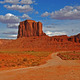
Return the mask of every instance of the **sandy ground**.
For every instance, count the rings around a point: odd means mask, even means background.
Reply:
[[[11,70],[4,71],[0,71],[0,80],[80,80],[80,60],[63,60],[57,56],[57,53],[53,53],[52,55],[52,59],[48,60],[46,64],[38,66],[26,68],[15,69]]]

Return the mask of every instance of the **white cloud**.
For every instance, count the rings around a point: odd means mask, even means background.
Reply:
[[[0,15],[0,22],[8,24],[6,23],[16,23],[20,22],[20,19],[16,16],[10,13],[7,13],[7,14],[3,16],[4,15]]]
[[[49,16],[49,12],[48,13],[47,11],[40,16],[45,17]]]
[[[74,6],[76,7],[69,6],[65,6],[65,7],[59,10],[60,11],[51,12],[53,13],[46,12],[42,14],[42,17],[46,17],[49,16],[53,19],[62,20],[68,20],[66,19],[73,20],[80,19],[80,6]]]
[[[19,0],[3,0],[5,1],[0,1],[0,3],[8,3],[15,4],[19,3]]]
[[[50,31],[48,31],[44,32],[48,35],[52,35],[54,33]]]
[[[24,14],[23,14],[22,18],[25,19],[30,19],[32,18],[28,16],[30,15]]]
[[[17,38],[17,35],[9,35],[6,37],[11,38]]]
[[[54,32],[53,34],[54,36],[59,35],[65,35],[67,34],[63,31],[61,32]]]
[[[4,3],[17,4],[33,4],[35,2],[32,0],[3,0],[5,1],[0,1],[0,3]]]
[[[63,32],[56,32],[46,31],[45,33],[50,36],[54,36],[61,35],[66,35],[66,32],[62,31]]]
[[[7,24],[7,27],[10,28],[18,28],[19,24],[20,23],[15,23],[17,24]]]
[[[33,10],[33,7],[31,7],[31,3],[32,4],[36,2],[33,0],[3,0],[5,1],[0,1],[1,4],[4,3],[10,3],[6,5],[4,4],[4,7],[10,10],[16,10],[20,12],[28,12]],[[12,5],[11,6],[11,4],[12,4]]]
[[[12,10],[18,10],[20,12],[28,12],[34,10],[32,9],[34,8],[29,5],[22,5],[24,6],[20,5],[14,5],[10,6],[8,5],[4,5],[5,8]]]
[[[64,8],[59,10],[59,11],[52,12],[51,14],[51,18],[55,19],[59,19],[63,20],[68,19],[72,20],[75,19],[80,19],[80,10],[79,10],[75,7],[69,6],[65,6]]]
[[[24,4],[32,4],[34,2],[31,0],[21,0],[21,2],[19,3]]]

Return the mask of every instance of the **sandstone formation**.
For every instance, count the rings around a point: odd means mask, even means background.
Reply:
[[[80,43],[80,34],[76,35],[75,35],[68,38],[68,41],[77,42],[75,43]]]
[[[40,36],[45,35],[42,30],[42,23],[40,22],[36,22],[33,20],[25,20],[27,21],[20,22],[18,33],[18,34],[17,38],[26,37],[36,36]]]
[[[38,36],[45,36],[43,35],[48,36],[43,32],[42,27],[42,23],[41,22],[37,22],[33,20],[26,20],[22,22],[21,21],[19,27],[18,34],[17,38],[27,37]],[[80,43],[80,34],[72,36],[68,37],[67,35],[56,36],[50,37],[50,40],[56,42],[67,42],[68,41],[73,42]]]
[[[1,40],[1,41],[3,44],[0,44],[1,45],[0,48],[0,49],[4,50],[2,49],[7,50],[5,49],[14,50],[31,51],[59,51],[63,50],[61,51],[68,50],[80,50],[80,34],[68,37],[67,35],[55,36],[50,37],[45,34],[42,30],[42,23],[40,22],[36,22],[32,20],[28,20],[21,22],[19,26],[18,37],[18,39],[14,40],[7,40],[7,43],[6,40]]]

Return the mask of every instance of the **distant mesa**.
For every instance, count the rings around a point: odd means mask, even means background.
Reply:
[[[65,51],[69,50],[67,51],[74,50],[80,50],[80,33],[76,35],[72,36],[68,37],[70,36],[64,35],[54,36],[50,37],[43,32],[42,28],[42,24],[41,22],[37,22],[33,20],[26,20],[22,22],[20,22],[19,28],[18,26],[19,31],[18,29],[18,34],[17,38],[19,39],[11,40],[5,40],[1,39],[0,42],[0,49],[5,50],[10,49],[8,50],[13,50],[28,51],[50,51],[48,52],[55,51]]]
[[[20,22],[19,28],[18,28],[19,30],[18,30],[18,35],[17,38],[22,38],[22,37],[33,37],[33,36],[47,36],[43,31],[42,29],[42,23],[41,22],[37,22],[33,20],[25,20],[26,21]],[[61,35],[61,36],[52,36],[52,37],[50,37],[54,43],[54,41],[57,41],[57,42],[66,42],[66,41],[70,41],[70,42],[77,42],[77,43],[80,43],[80,34],[68,37],[67,35]],[[49,37],[48,38],[49,38]]]
[[[36,36],[42,36],[47,34],[43,33],[42,28],[42,23],[41,22],[37,22],[33,20],[26,20],[22,22],[21,21],[18,29],[20,30],[18,30],[18,34],[17,38],[27,37]]]

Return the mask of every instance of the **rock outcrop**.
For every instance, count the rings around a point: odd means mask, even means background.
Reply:
[[[21,21],[19,27],[18,34],[17,38],[28,37],[38,36],[42,36],[46,35],[42,30],[42,23],[41,22],[37,22],[33,20],[26,20],[22,22]],[[50,38],[50,41],[57,42],[73,42],[80,43],[80,34],[79,34],[77,35],[76,35],[68,37],[67,35],[55,36],[49,37],[51,38],[48,37],[49,40]]]
[[[79,34],[74,37],[77,37],[79,40],[80,38],[80,32]]]
[[[27,21],[20,22],[18,33],[18,39],[14,40],[0,40],[0,49],[3,50],[1,49],[5,50],[10,49],[8,50],[13,50],[17,51],[15,50],[26,51],[38,51],[36,52],[41,51],[48,51],[50,52],[53,51],[51,52],[56,51],[65,51],[69,50],[67,51],[74,50],[80,50],[80,34],[72,36],[70,36],[70,37],[66,35],[54,36],[50,37],[45,34],[42,30],[42,23],[40,22],[36,22],[32,20],[25,20]]]
[[[42,36],[46,34],[44,32],[43,34],[42,27],[42,23],[40,22],[36,22],[33,20],[25,20],[27,21],[20,22],[18,33],[17,39],[18,38],[25,37],[38,36]]]
[[[79,43],[80,43],[80,34],[76,35],[75,35],[68,38],[68,41]]]

